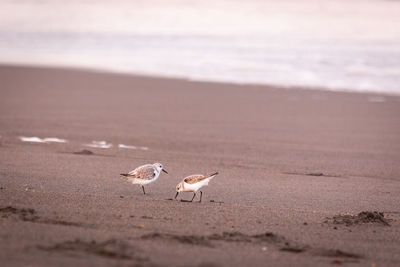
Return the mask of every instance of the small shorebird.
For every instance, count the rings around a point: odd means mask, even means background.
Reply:
[[[216,173],[200,175],[202,174],[198,174],[192,175],[186,177],[176,186],[176,190],[177,192],[175,196],[175,200],[180,192],[192,192],[194,193],[193,198],[189,201],[187,202],[192,202],[195,197],[198,190],[204,186],[208,185],[209,181],[213,178],[218,174],[218,172],[214,172]],[[201,193],[199,202],[201,202],[202,198],[202,191],[199,192]]]
[[[126,174],[119,174],[125,177],[133,184],[137,184],[141,185],[144,194],[146,194],[145,191],[144,186],[157,180],[161,172],[162,171],[168,174],[168,172],[163,168],[162,164],[158,163],[153,163],[155,164],[148,164],[138,167],[132,171]]]

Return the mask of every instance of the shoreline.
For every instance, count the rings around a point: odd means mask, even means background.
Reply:
[[[196,79],[188,77],[171,76],[165,75],[148,73],[132,72],[125,70],[116,70],[98,67],[86,66],[88,67],[71,64],[58,64],[34,63],[30,64],[26,63],[0,62],[0,68],[21,68],[50,70],[71,71],[99,74],[107,74],[149,79],[157,79],[177,81],[193,82],[193,83],[237,86],[254,87],[259,87],[272,88],[280,90],[301,90],[320,91],[336,93],[363,94],[370,95],[393,96],[400,96],[400,92],[377,91],[371,90],[360,91],[360,90],[348,88],[336,88],[312,86],[292,85],[287,85],[255,83],[245,83],[230,81],[222,81],[202,79]]]

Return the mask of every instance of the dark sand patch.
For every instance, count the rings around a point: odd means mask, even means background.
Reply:
[[[281,251],[289,252],[294,253],[299,253],[304,252],[309,249],[309,246],[291,242],[284,237],[280,235],[275,234],[271,232],[266,232],[262,234],[252,235],[248,235],[243,233],[237,232],[225,232],[221,234],[214,234],[208,237],[211,240],[215,240],[229,242],[236,242],[259,243],[266,243],[271,244],[277,247]]]
[[[368,211],[363,211],[356,215],[336,215],[331,218],[326,218],[328,219],[324,222],[327,223],[350,226],[364,224],[376,224],[386,226],[390,226],[389,221],[389,220],[384,217],[384,213],[375,211],[374,212]]]
[[[0,208],[0,214],[2,214],[2,218],[8,218],[12,216],[15,216],[19,219],[23,221],[38,223],[48,224],[59,225],[71,226],[80,227],[88,227],[88,225],[85,225],[81,223],[71,222],[59,219],[45,218],[38,216],[36,211],[34,209],[30,208],[16,208],[11,206],[7,206],[7,207]]]
[[[8,206],[6,207],[0,208],[0,214],[2,214],[2,218],[8,218],[14,215],[15,216],[17,216],[20,220],[27,221],[31,221],[33,222],[38,220],[40,218],[36,215],[36,211],[34,209],[28,208],[27,209],[23,208],[21,209],[10,206]]]
[[[58,243],[52,246],[44,247],[46,246],[37,246],[39,249],[47,251],[64,252],[78,252],[92,254],[102,257],[113,259],[131,260],[133,259],[139,261],[146,261],[147,259],[142,258],[135,255],[137,252],[136,248],[129,243],[113,239],[107,240],[103,242],[98,242],[94,240],[89,242],[83,241],[79,239],[74,239],[76,240]]]
[[[181,235],[158,233],[154,233],[148,234],[141,236],[141,239],[165,239],[174,240],[182,243],[202,246],[213,247],[212,241],[234,242],[251,243],[258,243],[262,242],[275,243],[275,244],[280,243],[287,245],[289,244],[284,237],[275,234],[270,232],[267,232],[263,234],[255,235],[248,235],[243,233],[237,232],[224,232],[221,234],[214,234],[207,236],[185,235]]]
[[[84,149],[80,151],[73,152],[73,154],[82,155],[92,155],[95,153],[90,150]]]
[[[36,222],[47,224],[62,225],[67,226],[84,227],[89,227],[86,225],[84,225],[80,223],[66,221],[64,220],[58,220],[52,219],[42,218],[38,221]]]
[[[315,249],[313,254],[320,256],[328,257],[332,257],[347,258],[360,259],[364,257],[358,254],[347,252],[337,249]]]
[[[141,219],[152,220],[162,220],[171,221],[172,219],[173,218],[163,217],[155,217],[144,215],[140,217]],[[130,215],[131,218],[135,217],[134,215]]]
[[[285,241],[285,237],[275,234],[271,232],[267,232],[262,234],[253,235],[249,235],[239,232],[224,232],[221,234],[215,234],[211,235],[208,237],[210,240],[214,240],[232,242],[258,242],[279,243]]]
[[[85,149],[81,149],[83,150],[72,152],[60,152],[58,153],[63,153],[76,155],[89,156],[109,157],[115,157],[115,155],[109,154],[98,153],[91,150]]]
[[[239,232],[224,232],[221,234],[214,234],[206,236],[186,235],[181,235],[158,233],[154,233],[143,235],[140,238],[144,240],[152,240],[159,239],[176,241],[183,244],[196,245],[214,248],[217,246],[213,242],[245,243],[257,244],[264,243],[272,245],[282,252],[296,253],[296,254],[309,251],[311,255],[329,257],[347,258],[360,259],[364,257],[360,255],[338,249],[312,248],[311,246],[287,240],[285,237],[270,232],[266,232],[262,234],[250,235]]]
[[[211,204],[212,203],[224,204],[224,202],[222,201],[210,200]]]
[[[300,253],[305,252],[308,248],[308,246],[286,246],[281,248],[280,247],[280,251],[288,252],[293,253]]]
[[[177,242],[185,244],[196,245],[208,247],[214,247],[208,239],[208,238],[204,236],[186,235],[176,235],[172,234],[156,233],[152,233],[150,234],[142,235],[140,238],[144,240],[149,240],[160,239],[177,241]]]
[[[328,174],[321,172],[306,172],[308,173],[302,172],[283,172],[283,174],[295,175],[306,176],[324,177],[343,177],[340,175]]]
[[[314,173],[306,173],[307,176],[323,176],[325,175],[321,172],[318,172]]]
[[[309,247],[305,245],[296,244],[292,244],[282,236],[269,232],[261,234],[254,235],[250,235],[239,232],[224,232],[221,234],[214,234],[207,236],[185,235],[181,235],[158,233],[154,233],[148,234],[141,236],[141,239],[149,240],[156,239],[172,240],[181,243],[186,244],[203,246],[208,247],[215,247],[214,241],[230,242],[243,243],[267,243],[275,245],[279,250],[289,252],[298,253],[306,251]]]

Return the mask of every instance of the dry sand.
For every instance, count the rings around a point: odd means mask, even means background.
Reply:
[[[264,266],[307,266],[341,264],[356,266],[400,266],[400,97],[350,93],[338,93],[314,90],[280,89],[264,86],[246,86],[139,77],[71,70],[2,66],[0,72],[0,259],[2,266]],[[175,185],[186,175],[213,171],[221,173],[203,191],[203,203],[188,203],[166,200],[174,196]],[[153,162],[162,162],[170,175],[162,174],[158,181],[146,188],[148,195],[143,196],[140,188],[130,184],[118,175],[139,165]],[[385,225],[380,218],[370,222],[349,216],[343,218],[336,216],[339,212],[355,215],[362,211],[382,211],[390,226]],[[21,141],[18,136],[54,137],[66,139],[68,143],[30,143]],[[110,149],[84,147],[95,140],[114,144]],[[132,145],[149,149],[118,149],[118,144]],[[192,194],[179,194],[188,200]],[[77,153],[85,149],[92,152]]]

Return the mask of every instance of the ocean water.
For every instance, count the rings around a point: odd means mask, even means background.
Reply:
[[[284,87],[303,86],[332,90],[365,91],[400,94],[400,1],[376,0],[326,0],[322,1],[302,0],[199,1],[179,1],[157,0],[139,1],[117,0],[113,1],[99,0],[68,1],[54,0],[0,0],[0,63],[74,67],[146,75],[176,77],[194,80],[275,85]]]

